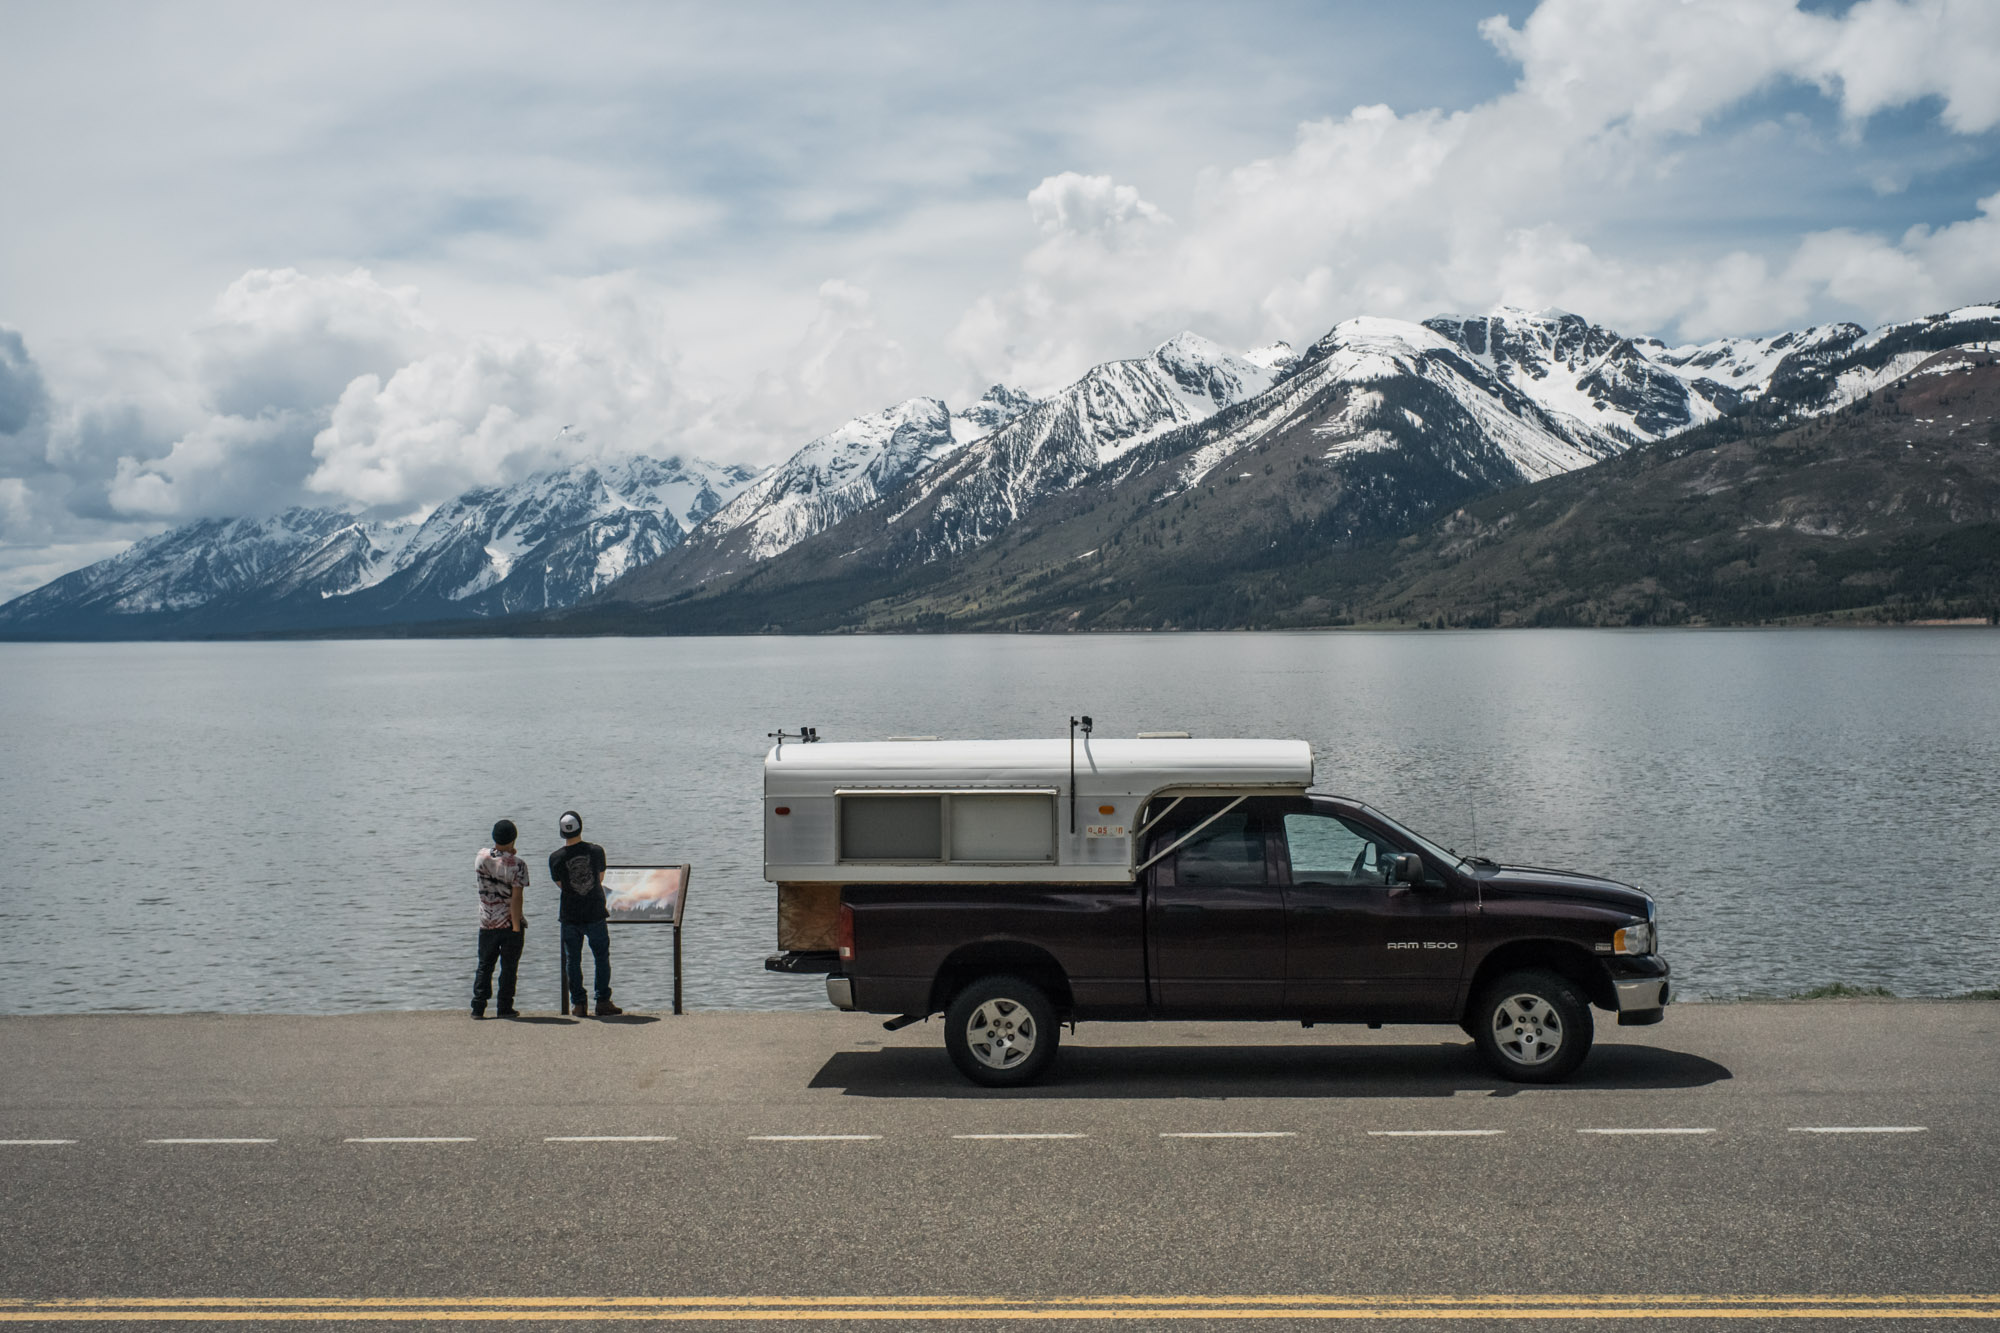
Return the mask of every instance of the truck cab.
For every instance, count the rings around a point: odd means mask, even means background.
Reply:
[[[1660,1021],[1670,995],[1652,898],[1626,884],[1585,874],[1505,866],[1456,855],[1363,802],[1310,790],[1311,754],[1302,742],[1097,742],[1084,772],[1097,779],[1090,791],[1034,748],[1014,755],[1033,771],[1024,774],[963,767],[964,754],[932,756],[943,776],[926,786],[905,769],[889,784],[864,782],[855,771],[833,780],[829,880],[801,881],[799,862],[780,864],[780,951],[766,965],[780,971],[822,971],[835,1006],[892,1015],[892,1027],[943,1013],[947,1051],[971,1080],[996,1087],[1031,1082],[1051,1066],[1063,1023],[1171,1018],[1460,1025],[1494,1070],[1510,1080],[1545,1083],[1569,1076],[1589,1053],[1593,1007],[1633,1025]],[[1063,805],[1083,806],[1086,856],[1065,859]],[[767,822],[803,795],[771,796],[767,762]],[[891,805],[865,798],[933,795],[937,804]],[[848,753],[835,767],[872,757]]]

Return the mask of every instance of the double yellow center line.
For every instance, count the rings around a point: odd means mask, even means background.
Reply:
[[[521,1321],[796,1322],[1323,1319],[1487,1320],[1660,1319],[1766,1320],[1779,1319],[2000,1319],[2000,1294],[1928,1295],[1627,1295],[1539,1294],[1478,1296],[1404,1295],[1096,1296],[1031,1300],[995,1297],[779,1297],[259,1298],[90,1298],[38,1300],[0,1298],[0,1322],[517,1322]]]

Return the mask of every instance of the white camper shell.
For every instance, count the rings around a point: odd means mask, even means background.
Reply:
[[[1125,740],[1078,735],[1075,739],[781,743],[767,754],[764,769],[765,878],[782,886],[872,883],[1129,883],[1137,873],[1141,814],[1156,797],[1302,795],[1313,781],[1313,750],[1303,740],[1148,738]]]

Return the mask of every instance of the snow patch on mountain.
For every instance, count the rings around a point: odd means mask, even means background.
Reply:
[[[781,465],[765,473],[701,528],[695,541],[718,546],[722,538],[741,529],[748,537],[743,550],[750,560],[767,560],[905,485],[911,479],[964,447],[955,436],[963,417],[954,417],[940,400],[915,397],[872,416],[858,418],[809,443]],[[989,421],[1010,405],[1007,391],[996,385],[980,403],[989,407]]]
[[[1277,378],[1276,371],[1229,352],[1207,339],[1187,331],[1155,347],[1146,357],[1103,363],[921,479],[908,500],[885,519],[915,559],[930,560],[976,547],[1012,523],[1029,504],[1085,483],[1106,467],[1148,443],[1266,391]]]

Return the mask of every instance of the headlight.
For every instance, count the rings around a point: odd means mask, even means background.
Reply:
[[[1613,953],[1621,955],[1646,955],[1654,951],[1654,930],[1651,922],[1628,926],[1613,933]]]

